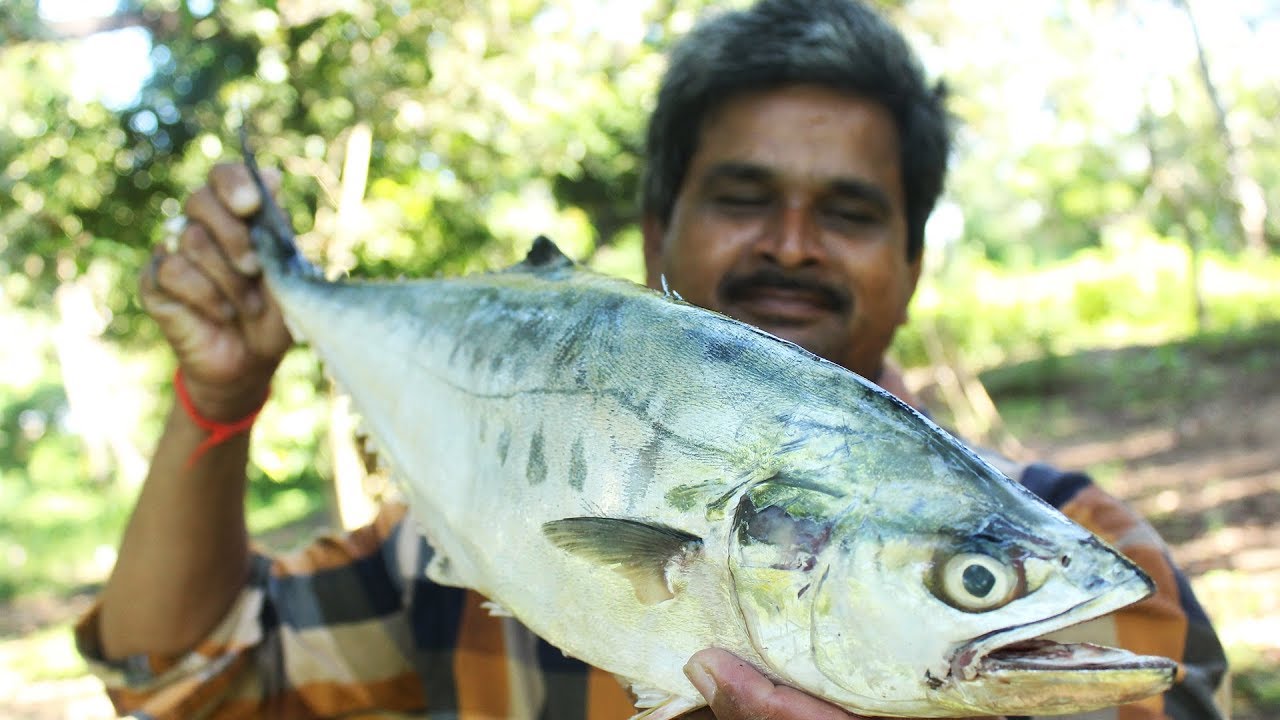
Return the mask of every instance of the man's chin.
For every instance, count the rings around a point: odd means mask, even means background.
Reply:
[[[839,348],[835,340],[838,336],[828,328],[824,328],[822,323],[800,323],[792,321],[779,321],[775,319],[744,320],[744,321],[770,334],[795,344],[828,360],[837,361]]]
[[[825,322],[815,322],[799,323],[793,321],[764,318],[738,317],[739,320],[796,345],[817,356],[845,367],[866,377],[866,373],[850,366],[848,360],[849,340],[844,326],[834,318],[828,317]]]
[[[823,325],[830,325],[835,321],[834,312],[809,304],[770,302],[735,302],[721,304],[722,312],[741,321],[779,335],[791,332],[806,332]]]
[[[846,350],[846,319],[842,313],[811,305],[801,307],[794,304],[779,305],[766,303],[738,302],[721,304],[717,310],[740,321],[795,344],[823,358],[839,363]]]
[[[817,323],[811,320],[802,321],[796,318],[788,317],[781,317],[745,312],[734,312],[732,308],[727,314],[731,317],[782,338],[801,344],[797,338],[800,338],[814,334],[814,327]]]
[[[762,328],[792,329],[797,330],[838,322],[838,314],[834,309],[812,303],[785,297],[767,297],[746,301],[742,301],[724,304],[728,315]]]

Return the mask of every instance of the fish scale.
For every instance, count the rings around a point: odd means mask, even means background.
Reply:
[[[875,385],[786,341],[678,299],[580,268],[542,237],[523,262],[500,272],[433,280],[327,282],[300,257],[283,214],[269,197],[246,146],[246,159],[266,200],[251,228],[267,284],[298,339],[307,341],[358,409],[373,443],[407,493],[415,527],[435,550],[427,575],[436,582],[474,588],[561,650],[628,680],[647,719],[664,720],[705,703],[681,671],[689,656],[710,645],[732,651],[771,677],[858,713],[890,716],[1025,715],[1077,712],[1139,699],[1169,686],[1175,663],[1082,645],[1022,642],[1104,614],[1148,596],[1154,587],[1135,565],[977,457],[963,444]]]

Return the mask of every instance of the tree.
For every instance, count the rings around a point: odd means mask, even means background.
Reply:
[[[1233,219],[1244,247],[1258,255],[1266,253],[1265,229],[1267,212],[1266,199],[1259,183],[1246,172],[1242,150],[1234,139],[1228,121],[1228,110],[1213,79],[1207,52],[1189,0],[1174,0],[1175,5],[1179,6],[1185,14],[1191,29],[1195,45],[1199,75],[1212,110],[1225,158],[1225,166],[1228,182],[1223,192],[1234,210]]]
[[[8,41],[0,52],[0,69],[20,81],[1,91],[0,115],[12,131],[0,137],[0,192],[16,201],[0,208],[0,276],[30,275],[13,301],[40,314],[64,288],[95,275],[91,313],[106,318],[100,340],[142,351],[157,340],[151,324],[142,320],[132,287],[165,218],[181,212],[180,201],[215,161],[237,159],[236,130],[247,121],[262,161],[282,163],[288,177],[283,198],[308,253],[333,271],[381,275],[455,273],[491,268],[514,260],[537,234],[552,234],[572,254],[585,258],[620,240],[636,243],[635,202],[644,111],[659,70],[670,9],[633,5],[598,9],[532,0],[461,4],[442,0],[366,5],[228,0],[207,4],[127,0],[109,17],[55,24],[40,18],[35,0],[23,0],[0,9],[0,28]],[[146,33],[152,45],[153,73],[135,101],[120,109],[71,94],[67,58],[78,39],[124,27]],[[334,442],[333,462],[353,456]],[[322,386],[320,375],[295,379]]]

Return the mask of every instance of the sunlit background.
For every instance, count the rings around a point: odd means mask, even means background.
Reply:
[[[379,276],[471,273],[511,262],[542,232],[596,269],[635,279],[642,277],[635,209],[641,137],[666,46],[713,3],[618,0],[357,3],[352,0],[9,0],[0,11],[0,437],[0,716],[106,718],[110,712],[71,646],[67,627],[105,577],[167,403],[171,360],[137,304],[134,280],[160,230],[214,161],[236,158],[235,131],[247,116],[263,159],[285,169],[284,199],[309,253],[331,272]],[[957,432],[1022,459],[1042,458],[1087,470],[1154,522],[1214,616],[1235,665],[1237,718],[1280,717],[1280,446],[1280,129],[1280,2],[1261,0],[900,0],[880,3],[919,49],[931,76],[947,78],[959,129],[948,191],[928,228],[926,276],[893,354],[913,385]],[[318,529],[357,520],[383,485],[344,464],[346,418],[314,361],[302,351],[290,356],[257,431],[249,521],[276,547],[290,546]]]

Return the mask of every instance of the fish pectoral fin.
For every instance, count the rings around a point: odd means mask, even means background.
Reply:
[[[701,550],[702,540],[696,536],[671,527],[618,518],[596,517],[576,517],[547,522],[542,526],[543,534],[558,547],[581,558],[609,566],[631,582],[637,597],[642,603],[650,605],[674,598],[676,590],[671,581],[672,572]]]
[[[635,699],[635,706],[641,711],[629,720],[668,720],[679,717],[689,711],[705,706],[706,702],[701,697],[691,699],[621,676],[615,676],[623,685],[627,686]]]
[[[633,716],[629,720],[673,720],[688,712],[706,706],[705,700],[694,700],[676,695],[668,695],[660,703],[646,709]]]
[[[498,603],[491,601],[486,601],[481,604],[482,608],[488,611],[491,617],[508,618],[515,618],[514,614],[504,606]]]

